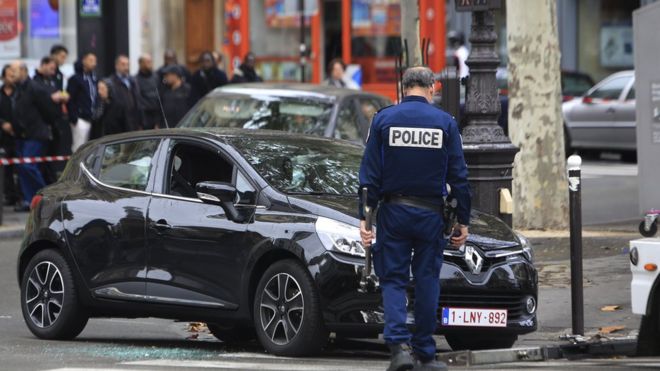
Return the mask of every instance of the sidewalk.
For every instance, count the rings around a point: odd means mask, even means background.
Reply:
[[[29,212],[15,212],[12,207],[5,206],[3,209],[2,221],[2,225],[0,225],[0,239],[22,238],[26,222]]]

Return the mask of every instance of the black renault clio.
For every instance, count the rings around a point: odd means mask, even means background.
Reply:
[[[87,144],[72,157],[59,181],[41,191],[34,199],[18,261],[21,306],[27,327],[38,337],[46,339],[69,339],[78,335],[91,317],[156,317],[207,322],[212,333],[223,341],[257,338],[267,351],[279,355],[309,355],[323,348],[330,332],[351,337],[377,336],[383,325],[383,311],[378,285],[361,285],[365,254],[359,240],[356,193],[362,148],[347,142],[275,132],[232,129],[175,129],[110,136]],[[474,211],[470,238],[463,248],[446,250],[441,276],[442,291],[439,299],[438,332],[445,335],[452,349],[510,347],[519,335],[536,330],[537,276],[529,243],[496,218]],[[408,299],[411,326],[415,299],[412,289]]]

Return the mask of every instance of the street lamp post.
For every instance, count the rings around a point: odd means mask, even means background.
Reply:
[[[498,216],[510,225],[512,224],[511,209],[502,203],[510,203],[510,192],[512,184],[512,174],[514,158],[519,149],[513,145],[498,123],[498,118],[502,111],[496,81],[496,71],[500,61],[495,44],[497,40],[492,9],[498,9],[501,5],[499,0],[456,0],[456,11],[472,11],[472,27],[469,39],[471,43],[471,52],[466,62],[470,74],[467,80],[465,111],[467,124],[462,132],[465,156],[468,167],[473,196],[473,207],[490,214]]]

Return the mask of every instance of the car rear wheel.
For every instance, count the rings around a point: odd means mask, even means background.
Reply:
[[[88,317],[79,304],[74,280],[69,265],[60,253],[54,250],[44,250],[35,255],[28,264],[23,274],[21,282],[21,306],[24,319],[30,331],[39,338],[64,340],[74,338],[81,333],[88,321]]]
[[[255,339],[256,335],[254,329],[244,326],[237,326],[221,324],[209,323],[207,325],[209,330],[214,337],[221,341],[229,343],[234,342],[245,342],[250,341]]]
[[[463,350],[476,350],[499,349],[507,349],[512,347],[515,343],[517,339],[517,335],[494,335],[472,334],[461,334],[459,335],[445,335],[445,337],[452,350],[456,351]]]
[[[314,354],[320,351],[327,341],[328,335],[323,324],[318,294],[311,278],[306,270],[299,262],[292,260],[282,260],[269,267],[263,275],[256,290],[254,304],[254,321],[257,337],[266,350],[272,354],[286,356],[304,356]]]

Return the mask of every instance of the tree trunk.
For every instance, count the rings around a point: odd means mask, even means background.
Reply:
[[[419,7],[418,0],[401,0],[401,31],[402,45],[404,45],[407,41],[409,61],[404,59],[403,63],[409,66],[422,66],[422,58],[420,46],[419,21]]]
[[[568,224],[568,195],[564,148],[564,133],[561,109],[560,60],[555,0],[507,0],[507,33],[509,57],[508,73],[509,109],[509,134],[513,144],[519,147],[520,151],[514,164],[513,181],[514,210],[513,223],[516,229],[555,229],[566,228]]]

